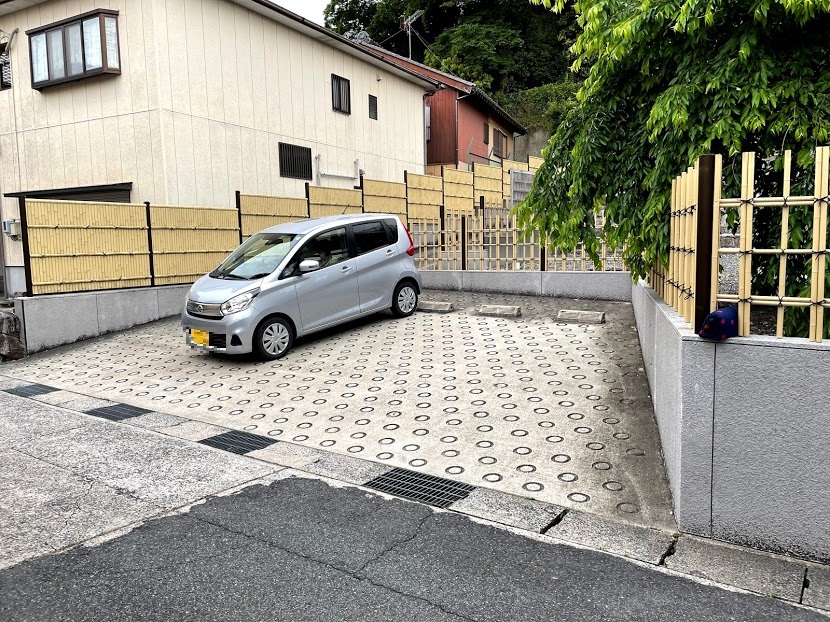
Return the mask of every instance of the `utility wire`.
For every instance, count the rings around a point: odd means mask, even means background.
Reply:
[[[400,34],[405,31],[401,30],[400,30],[388,37],[378,44],[377,45],[381,46],[399,34]]]
[[[417,30],[410,26],[412,31],[430,53],[436,58],[440,61],[442,70],[449,71],[446,67],[446,62],[431,49],[429,45],[421,34]]]

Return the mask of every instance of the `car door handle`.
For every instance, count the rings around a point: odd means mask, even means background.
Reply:
[[[392,256],[394,253],[394,249],[390,249],[392,248],[388,249],[387,248],[386,255],[388,256]]]
[[[342,267],[341,268],[341,273],[345,273],[344,274],[349,272],[353,269],[352,268],[351,266],[344,266]]]

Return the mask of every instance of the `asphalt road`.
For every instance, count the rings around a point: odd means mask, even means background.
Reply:
[[[749,621],[828,620],[822,616],[770,598],[727,591],[656,571],[601,553],[541,542],[418,504],[385,499],[355,488],[336,488],[316,479],[292,478],[246,488],[236,495],[212,498],[185,514],[160,518],[98,546],[72,550],[27,561],[0,572],[0,619],[4,622],[171,620],[272,621],[418,620],[581,621]]]

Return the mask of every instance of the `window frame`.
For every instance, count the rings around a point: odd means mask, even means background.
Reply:
[[[300,145],[280,141],[278,144],[278,164],[280,177],[310,181],[313,179],[313,156],[311,148]],[[300,174],[294,174],[294,171],[284,170],[283,163],[283,154],[284,148],[289,149],[294,149],[303,150],[303,153],[308,155],[308,159],[307,176]],[[286,166],[285,169],[290,169],[291,167]],[[286,159],[290,155],[286,153]]]
[[[28,37],[30,69],[32,88],[38,91],[51,86],[85,79],[100,75],[120,75],[123,62],[120,46],[119,10],[110,9],[97,9],[26,31]],[[94,18],[98,18],[101,49],[101,67],[92,69],[86,68],[87,52],[84,41],[84,22]],[[61,31],[61,37],[63,56],[64,78],[51,79],[51,68],[49,62],[49,55],[48,32]],[[77,24],[80,28],[82,73],[69,76],[69,51],[67,29]],[[43,35],[46,41],[46,64],[48,76],[46,80],[35,82],[34,62],[32,51],[32,40],[39,35]],[[115,19],[116,51],[118,67],[112,67],[107,52],[106,17],[111,17]]]
[[[341,76],[331,73],[332,99],[332,107],[333,111],[338,112],[342,114],[351,115],[351,89],[350,80]],[[347,103],[347,109],[343,108],[341,84],[345,82],[346,86]]]
[[[4,42],[0,44],[0,59],[5,58],[5,62],[8,66],[8,70],[9,80],[8,84],[4,83],[2,77],[2,67],[3,63],[0,62],[0,91],[9,90],[13,87],[11,64],[11,60],[7,42]]]
[[[493,155],[504,160],[507,144],[507,135],[497,128],[494,128],[493,133],[494,138]]]
[[[379,115],[378,112],[378,97],[372,94],[368,94],[368,105],[369,119],[374,120],[378,120]],[[372,114],[372,103],[374,99],[374,117]]]
[[[490,125],[488,122],[484,122],[483,127],[484,141],[483,141],[485,145],[489,145],[490,143]]]

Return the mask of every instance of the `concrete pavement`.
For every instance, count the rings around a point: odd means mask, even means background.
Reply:
[[[62,390],[39,398],[53,404],[86,395],[182,417],[205,425],[189,424],[193,440],[214,426],[248,432],[277,441],[281,451],[296,445],[293,458],[321,451],[421,472],[650,528],[675,529],[670,496],[631,304],[477,293],[429,291],[423,297],[453,305],[453,313],[418,313],[404,320],[381,314],[301,340],[283,360],[265,362],[243,357],[212,356],[187,348],[177,319],[166,320],[33,356],[4,367],[1,373]],[[573,324],[557,319],[563,309],[605,313],[605,324]],[[483,317],[481,311],[492,304],[521,306],[522,317]]]
[[[773,595],[829,608],[826,571],[818,566],[705,542],[642,540],[641,528],[575,512],[555,514],[552,524],[544,524],[550,516],[527,498],[510,504],[494,490],[478,489],[452,511],[442,511],[342,483],[374,477],[354,462],[326,462],[322,468],[338,479],[323,479],[267,461],[266,448],[242,456],[152,430],[172,430],[187,423],[153,412],[115,421],[0,392],[0,491],[5,501],[0,510],[0,620],[280,620],[823,620],[821,613],[780,600]],[[752,595],[719,587],[697,577],[720,580],[726,568],[738,585],[761,592]],[[464,516],[464,511],[498,522],[524,525],[535,533]],[[722,547],[719,559],[702,550],[700,546]],[[65,402],[93,409],[101,403],[75,400]],[[22,383],[7,379],[1,388],[20,390]],[[615,551],[614,556],[585,546]],[[742,585],[748,575],[757,582]]]
[[[337,488],[318,480],[288,477],[266,486],[250,486],[231,496],[213,498],[185,513],[155,520],[99,546],[43,557],[0,572],[0,618],[22,622],[126,620],[161,621],[192,619],[250,622],[257,620],[399,621],[403,620],[596,621],[600,620],[696,622],[701,621],[819,621],[827,618],[771,598],[722,590],[601,553],[539,541],[415,503],[385,499],[355,488]]]

